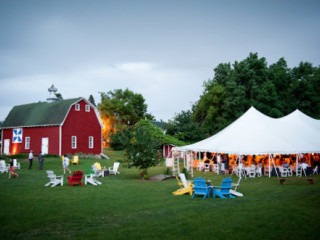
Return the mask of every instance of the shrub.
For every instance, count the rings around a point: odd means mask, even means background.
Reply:
[[[18,154],[7,156],[7,160],[8,158],[17,159],[24,159],[28,158],[28,154],[26,153],[20,153]]]
[[[51,154],[46,154],[45,157],[52,158],[60,158],[60,156],[59,155]],[[28,157],[28,156],[27,155],[27,157]]]

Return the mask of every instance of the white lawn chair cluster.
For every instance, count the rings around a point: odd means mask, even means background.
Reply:
[[[60,184],[62,187],[63,185],[63,176],[56,176],[53,171],[49,170],[45,171],[47,172],[48,177],[50,180],[51,181],[44,185],[47,186],[51,185],[51,187],[54,187]]]
[[[0,173],[4,173],[4,172],[8,173],[10,166],[10,164],[6,164],[5,161],[6,160],[0,160]]]
[[[104,168],[100,170],[98,169],[96,165],[92,165],[92,167],[94,174],[86,174],[85,177],[85,185],[87,185],[89,183],[96,186],[102,184],[101,182],[96,179],[99,177],[104,177]],[[109,170],[109,174],[114,174],[112,175],[120,174],[120,172],[118,171],[120,163],[115,161],[113,167],[109,167],[108,170]]]

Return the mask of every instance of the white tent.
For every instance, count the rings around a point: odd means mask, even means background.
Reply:
[[[175,148],[172,150],[185,151],[192,151],[209,152],[235,154],[240,155],[285,154],[312,153],[320,153],[320,121],[309,117],[298,110],[284,117],[276,119],[265,115],[252,107],[238,119],[220,132],[208,138],[194,144]]]

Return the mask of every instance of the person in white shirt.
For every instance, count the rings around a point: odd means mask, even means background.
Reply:
[[[72,172],[70,171],[72,170],[68,169],[69,161],[69,159],[66,154],[64,154],[63,167],[64,173],[65,175],[65,171],[68,170],[70,174]]]
[[[29,157],[29,168],[27,169],[31,170],[32,165],[34,156],[33,157],[33,153],[31,149],[30,151],[28,159]]]

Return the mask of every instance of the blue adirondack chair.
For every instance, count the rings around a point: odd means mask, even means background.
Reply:
[[[231,198],[235,198],[234,196],[230,194],[231,185],[232,181],[232,179],[228,177],[228,178],[223,179],[221,187],[219,186],[220,189],[217,189],[217,187],[213,187],[213,198],[215,198],[215,196],[219,196],[221,198],[226,199],[226,195],[227,196]]]
[[[194,193],[192,197],[193,198],[198,195],[202,195],[204,196],[203,199],[210,196],[210,194],[211,188],[206,185],[206,180],[199,177],[195,179],[194,180],[194,184],[193,189],[194,187]]]

